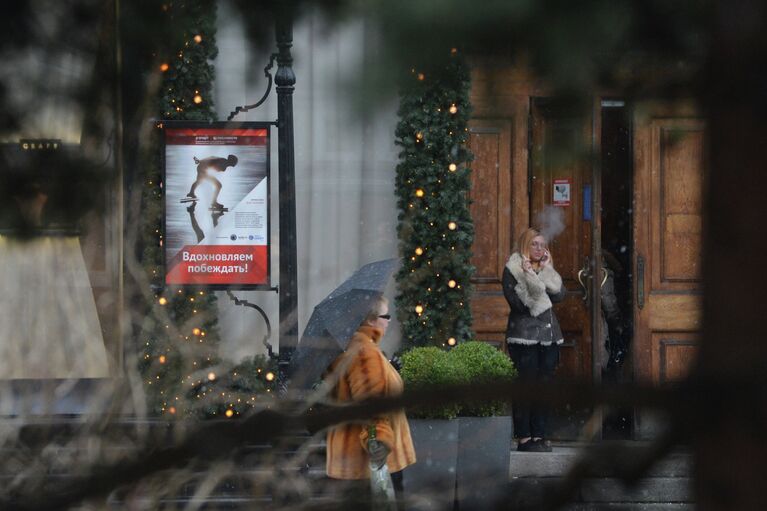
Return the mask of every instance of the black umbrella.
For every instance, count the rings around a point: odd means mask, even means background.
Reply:
[[[321,375],[337,356],[345,350],[351,337],[365,318],[375,300],[381,296],[397,263],[397,259],[388,259],[367,264],[358,270],[316,306],[307,324],[299,344],[290,362],[290,388],[307,389],[320,379]]]

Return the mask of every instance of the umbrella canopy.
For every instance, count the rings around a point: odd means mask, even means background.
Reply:
[[[308,389],[319,379],[324,371],[337,356],[345,350],[351,337],[365,318],[375,300],[381,297],[391,275],[397,264],[397,259],[388,259],[367,264],[359,269],[316,306],[307,324],[290,364],[290,387],[296,389]]]

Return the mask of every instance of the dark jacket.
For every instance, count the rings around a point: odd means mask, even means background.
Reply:
[[[506,341],[511,344],[540,345],[563,344],[562,332],[557,318],[552,309],[552,303],[560,302],[564,298],[566,291],[560,276],[553,267],[547,266],[535,275],[522,270],[522,256],[515,252],[509,259],[503,272],[503,291],[510,308],[506,332]]]
[[[615,276],[612,269],[603,266],[603,270],[600,295],[601,295],[602,323],[601,329],[603,345],[605,350],[602,355],[602,368],[620,367],[627,351],[625,331],[621,310],[615,291]]]

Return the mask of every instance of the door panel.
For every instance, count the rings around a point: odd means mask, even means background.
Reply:
[[[657,119],[651,122],[654,159],[657,159],[657,177],[653,177],[653,193],[657,194],[659,207],[653,210],[655,224],[658,228],[657,236],[660,247],[660,263],[654,288],[684,289],[701,281],[700,264],[702,213],[703,124],[695,120]]]
[[[697,334],[678,332],[661,332],[655,331],[652,336],[654,349],[653,350],[654,356],[658,359],[653,362],[658,368],[658,380],[659,384],[673,383],[681,380],[686,376],[696,355]]]
[[[555,305],[555,311],[561,324],[565,341],[560,351],[561,357],[557,375],[587,381],[592,381],[591,319],[590,304],[585,300],[586,294],[578,279],[578,273],[592,258],[592,222],[584,219],[584,208],[590,208],[592,204],[583,204],[583,189],[592,184],[592,168],[589,157],[592,143],[591,120],[566,109],[551,105],[542,99],[534,99],[531,110],[531,182],[530,223],[539,230],[542,226],[540,217],[547,209],[561,216],[563,230],[549,244],[553,260],[567,290],[567,296],[562,303]],[[553,206],[553,179],[569,179],[571,203],[566,206]],[[590,281],[583,281],[588,286]]]
[[[475,283],[500,283],[510,241],[510,152],[511,148],[510,135],[510,122],[502,120],[476,120],[471,122],[469,146],[474,155],[472,166],[472,182],[470,211],[475,227],[475,236],[471,263],[475,266],[476,271],[473,279]]]
[[[472,202],[470,209],[475,228],[475,236],[471,261],[477,270],[472,279],[475,289],[471,304],[474,329],[480,339],[497,343],[501,348],[505,349],[504,337],[508,312],[508,307],[502,293],[501,285],[503,269],[511,247],[512,124],[510,119],[473,119],[470,123],[469,147],[473,154],[470,198]]]
[[[697,338],[701,323],[701,301],[702,297],[701,258],[702,195],[704,174],[705,125],[692,110],[674,110],[662,105],[643,105],[638,111],[651,114],[635,118],[635,212],[634,227],[636,291],[634,350],[634,367],[637,380],[658,385],[673,382],[684,376],[695,359]]]

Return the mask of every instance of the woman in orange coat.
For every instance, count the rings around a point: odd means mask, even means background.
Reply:
[[[341,424],[327,432],[327,476],[334,479],[360,481],[348,484],[350,493],[357,491],[369,491],[370,465],[381,466],[385,461],[392,476],[395,488],[400,495],[402,491],[402,470],[417,461],[406,416],[402,409],[371,418],[369,422]],[[373,305],[367,316],[353,336],[346,350],[331,365],[325,378],[333,387],[331,395],[333,401],[342,403],[362,400],[374,397],[387,397],[399,395],[403,390],[403,383],[397,371],[389,362],[379,347],[379,342],[386,332],[390,319],[387,299],[381,296]]]

